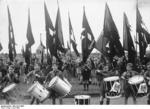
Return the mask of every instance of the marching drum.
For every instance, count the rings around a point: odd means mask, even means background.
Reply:
[[[72,85],[65,79],[65,81],[64,81],[57,76],[56,76],[50,81],[49,86],[49,88],[51,88],[55,91],[57,92],[60,97],[64,97],[68,94],[70,93]]]
[[[14,83],[11,84],[5,87],[2,91],[4,93],[8,92],[12,90],[16,87],[16,84]]]
[[[29,93],[41,101],[45,100],[49,95],[49,91],[47,91],[47,89],[42,86],[39,82],[35,82],[28,90],[27,92]]]
[[[121,96],[121,87],[120,80],[118,76],[111,76],[113,77],[108,77],[104,78],[104,82],[105,94],[106,98],[117,98]]]
[[[75,104],[78,105],[86,105],[90,104],[90,98],[92,98],[88,95],[77,95],[73,98],[75,98]]]
[[[128,82],[131,86],[132,90],[135,92],[136,96],[143,96],[147,94],[147,90],[148,90],[146,83],[143,76],[139,75],[138,75],[131,77],[128,81]]]

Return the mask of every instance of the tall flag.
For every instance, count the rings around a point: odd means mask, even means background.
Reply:
[[[56,17],[55,30],[56,31],[55,38],[57,49],[63,53],[66,53],[67,51],[64,47],[64,42],[63,38],[62,25],[61,18],[59,6],[58,5],[57,16]]]
[[[15,45],[16,44],[15,41],[13,28],[12,23],[11,17],[8,5],[7,7],[8,13],[8,18],[9,24],[8,28],[9,36],[9,42],[8,46],[9,52],[9,57],[10,61],[13,61],[16,56],[16,52]]]
[[[31,55],[31,48],[29,44],[26,44],[25,47],[25,54],[24,55],[25,61],[27,65],[27,70],[28,68],[28,67],[30,64],[31,57],[30,59]]]
[[[95,47],[99,49],[97,50],[99,50],[105,55],[110,58],[110,60],[111,62],[114,56],[118,56],[120,57],[124,55],[124,51],[120,41],[119,39],[120,39],[118,32],[118,31],[115,24],[109,9],[108,5],[106,3],[105,10],[105,14],[104,21],[103,30],[95,45],[97,46]],[[101,44],[99,44],[97,43],[101,42]]]
[[[45,18],[45,22],[46,36],[46,41],[47,55],[47,63],[51,64],[52,63],[48,61],[52,61],[51,60],[52,57],[49,56],[56,56],[54,57],[59,58],[57,54],[57,49],[55,35],[55,29],[51,20],[50,16],[48,12],[48,10],[46,6],[46,4],[44,1],[44,6]],[[49,49],[50,55],[48,52]]]
[[[94,41],[94,36],[91,29],[86,16],[85,11],[85,6],[83,9],[83,17],[82,26],[83,30],[81,34],[82,38],[82,62],[84,62],[85,63],[93,49],[93,47],[91,47],[91,45]]]
[[[139,11],[138,6],[137,4],[136,9],[136,32],[137,34],[136,35],[138,39],[139,48],[140,60],[142,61],[144,57],[144,56],[146,53],[146,49],[148,44],[150,44],[150,35],[147,30],[145,25],[142,19],[142,17]]]
[[[40,44],[42,48],[41,61],[42,64],[44,61],[44,51],[46,47],[44,45],[40,37]]]
[[[35,42],[32,31],[30,19],[30,10],[28,10],[28,22],[27,33],[26,37],[27,35],[28,45],[30,48]]]
[[[23,57],[25,57],[25,53],[24,46],[22,46],[21,52]]]
[[[125,13],[124,12],[123,26],[123,46],[124,50],[128,51],[128,62],[135,63],[136,53],[136,52],[132,38],[130,31],[130,25],[128,21],[128,19]]]
[[[0,52],[3,48],[1,42],[0,43]]]
[[[138,41],[139,47],[140,59],[141,63],[143,59],[145,54],[146,54],[146,49],[148,44],[150,44],[150,34],[149,34],[145,25],[142,19],[142,17],[138,8],[138,4],[136,7],[136,34],[137,32],[136,36],[137,36],[139,40]]]
[[[75,54],[79,57],[80,56],[78,51],[76,47],[77,47],[76,40],[74,34],[74,33],[71,22],[69,14],[68,13],[69,21],[69,34],[70,44],[72,44],[72,48],[74,49]]]
[[[46,36],[46,46],[47,48],[52,46],[53,44],[53,43],[49,41],[53,41],[52,37],[53,38],[54,29],[55,30],[50,17],[45,3],[44,1],[44,6],[45,18],[45,22]]]
[[[68,41],[67,42],[67,49],[70,50],[70,45]]]

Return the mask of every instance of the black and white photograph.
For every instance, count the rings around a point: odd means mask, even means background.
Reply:
[[[150,23],[150,0],[0,0],[0,104],[2,109],[8,108],[7,105],[13,105],[22,107],[25,105],[34,106],[75,105],[73,106],[82,105],[97,105],[101,106],[120,105],[150,105]]]

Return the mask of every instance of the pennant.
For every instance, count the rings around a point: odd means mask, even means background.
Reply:
[[[100,51],[105,55],[109,57],[110,59],[111,62],[114,56],[118,56],[120,57],[124,55],[124,51],[120,41],[119,39],[120,39],[118,32],[118,31],[115,24],[109,9],[108,5],[106,3],[105,9],[105,13],[104,22],[103,31],[99,38],[98,39],[96,46],[98,47],[95,48],[99,48]],[[97,43],[101,42],[101,44],[99,44]],[[109,47],[106,46],[109,45]],[[99,47],[97,46],[99,45]]]
[[[138,6],[137,4],[136,9],[136,28],[137,36],[139,40],[138,41],[139,46],[140,60],[142,61],[144,57],[144,56],[146,53],[146,49],[148,45],[149,42],[150,44],[149,40],[150,36],[149,34],[144,27],[146,27],[142,19],[142,17],[139,11]]]
[[[74,49],[75,54],[79,57],[80,56],[78,51],[77,48],[76,40],[74,34],[74,33],[71,22],[69,14],[68,13],[69,23],[69,36],[70,42],[72,45],[73,50]]]
[[[9,24],[8,28],[9,36],[9,41],[8,45],[9,53],[9,57],[10,61],[13,61],[16,56],[16,52],[15,45],[16,45],[15,40],[13,28],[11,17],[8,5],[7,7],[8,13],[8,18]]]
[[[67,47],[69,51],[70,49],[69,42],[67,40]]]
[[[136,53],[132,38],[130,31],[130,25],[128,21],[128,19],[125,13],[124,13],[123,28],[123,46],[124,50],[128,51],[128,62],[135,63]]]
[[[93,49],[93,47],[91,47],[92,42],[94,42],[94,36],[88,22],[85,12],[85,8],[84,7],[83,14],[83,19],[82,26],[83,30],[81,34],[82,36],[82,61],[85,63]]]
[[[0,52],[3,48],[1,42],[0,44]]]
[[[31,48],[29,44],[26,44],[25,49],[25,61],[28,67],[30,65],[31,55]]]
[[[64,45],[63,35],[62,28],[61,18],[60,13],[59,7],[58,7],[56,21],[55,25],[56,37],[56,43],[58,47],[62,48]]]
[[[44,1],[44,6],[45,18],[45,22],[46,36],[46,48],[49,49],[50,54],[49,54],[47,49],[47,63],[51,64],[52,63],[48,61],[51,61],[50,55],[51,53],[51,56],[59,57],[57,55],[57,48],[55,34],[55,29],[52,22],[49,14],[45,3]]]
[[[26,34],[28,42],[28,46],[31,47],[35,42],[32,31],[30,19],[30,10],[28,10],[28,21],[27,32],[27,36]]]
[[[21,51],[22,52],[22,56],[25,57],[25,53],[23,45]]]

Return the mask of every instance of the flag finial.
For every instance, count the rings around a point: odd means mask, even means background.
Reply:
[[[57,4],[59,8],[59,1],[57,0]]]

